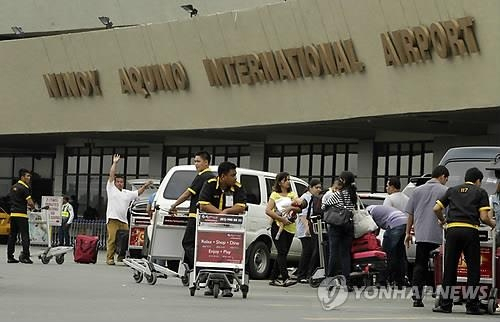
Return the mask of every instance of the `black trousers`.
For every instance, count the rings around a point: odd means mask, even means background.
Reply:
[[[183,247],[185,252],[184,257],[184,262],[188,265],[190,269],[194,269],[194,254],[195,248],[196,226],[196,218],[190,216],[187,221],[187,225],[185,231],[182,242]]]
[[[349,283],[349,278],[351,271],[351,255],[352,241],[354,237],[354,227],[352,223],[342,226],[328,225],[329,248],[328,272],[327,276],[333,276],[337,275],[336,268],[340,269],[341,273]]]
[[[429,273],[428,266],[431,251],[432,251],[439,247],[439,244],[432,243],[426,242],[416,242],[416,255],[412,281],[413,287],[413,300],[422,300],[423,296],[423,290],[425,285],[427,281],[427,277]]]
[[[302,246],[301,256],[297,273],[297,279],[305,279],[309,278],[314,270],[318,265],[319,258],[318,255],[318,242],[317,235],[313,234],[312,236],[304,237],[300,238]]]
[[[441,304],[442,307],[451,307],[453,303],[453,293],[451,287],[457,285],[457,274],[458,262],[462,252],[463,252],[465,260],[467,264],[467,287],[478,287],[480,280],[480,245],[479,232],[476,228],[460,227],[453,227],[447,229],[445,234],[446,238],[444,259],[443,289]],[[477,305],[479,292],[469,292],[467,300],[467,305]]]
[[[30,256],[30,244],[29,233],[28,218],[20,217],[10,217],[10,234],[8,240],[7,251],[7,255],[8,259],[14,258],[15,244],[17,239],[17,235],[20,234],[22,240],[23,256],[26,258]]]
[[[290,233],[285,230],[282,231],[278,240],[274,239],[279,229],[278,225],[273,221],[271,228],[271,233],[272,239],[277,250],[277,256],[270,276],[272,280],[276,280],[280,274],[283,280],[289,279],[287,268],[287,256],[291,246],[293,240],[294,234]]]

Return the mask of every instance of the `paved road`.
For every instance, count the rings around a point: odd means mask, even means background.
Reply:
[[[104,260],[104,252],[100,252],[97,265],[75,264],[70,253],[64,264],[58,265],[53,261],[46,265],[35,259],[34,265],[18,264],[6,264],[5,245],[0,245],[0,321],[94,321],[224,321],[235,320],[239,322],[280,321],[354,321],[463,320],[471,321],[497,319],[498,316],[472,317],[464,314],[464,307],[456,307],[451,315],[431,313],[433,299],[429,297],[425,302],[426,308],[410,308],[411,301],[402,299],[355,299],[356,295],[351,293],[345,303],[336,309],[328,311],[323,309],[318,299],[318,291],[306,285],[297,285],[287,288],[270,287],[266,281],[251,281],[248,299],[243,300],[240,293],[236,293],[235,297],[215,299],[203,296],[201,291],[196,293],[195,297],[191,297],[187,288],[182,286],[179,278],[159,279],[156,285],[152,286],[144,282],[138,284],[133,280],[131,269],[123,265],[107,266]],[[32,247],[33,254],[37,251],[37,247]],[[20,246],[15,248],[19,252]]]

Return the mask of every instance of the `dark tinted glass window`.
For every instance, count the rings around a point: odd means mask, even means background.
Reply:
[[[297,192],[297,193],[299,197],[308,190],[308,186],[298,182],[294,182]]]
[[[241,175],[240,180],[242,185],[245,189],[247,193],[247,203],[256,204],[260,204],[261,202],[261,194],[259,182],[259,178],[257,176],[251,175]]]
[[[183,171],[178,171],[174,172],[167,185],[163,195],[164,199],[171,199],[176,200],[191,184],[197,174],[196,170],[185,170]]]

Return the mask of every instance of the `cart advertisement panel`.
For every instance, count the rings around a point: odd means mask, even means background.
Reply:
[[[480,278],[492,278],[492,247],[481,247],[480,264]],[[467,265],[463,253],[462,253],[458,263],[457,276],[462,277],[467,277]]]
[[[197,246],[197,255],[196,260],[199,262],[224,263],[241,264],[244,257],[244,232],[226,232],[204,231],[198,231]]]
[[[133,227],[131,228],[130,237],[130,241],[129,245],[132,246],[142,247],[144,245],[145,233],[145,227]]]

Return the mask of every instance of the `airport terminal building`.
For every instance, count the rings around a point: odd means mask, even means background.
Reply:
[[[274,172],[285,171],[304,179],[319,178],[328,186],[333,176],[346,169],[356,173],[359,190],[382,192],[387,176],[400,176],[404,185],[410,177],[429,173],[447,149],[456,145],[500,145],[500,2],[495,0],[380,0],[288,0],[134,1],[15,1],[0,0],[3,9],[0,13],[0,157],[0,195],[6,194],[20,167],[32,169],[35,173],[34,195],[63,193],[76,196],[82,210],[90,206],[102,213],[105,208],[105,187],[112,154],[119,153],[124,157],[120,170],[128,178],[162,177],[172,166],[191,163],[194,153],[203,148],[213,154],[215,164],[227,159],[241,166]]]

